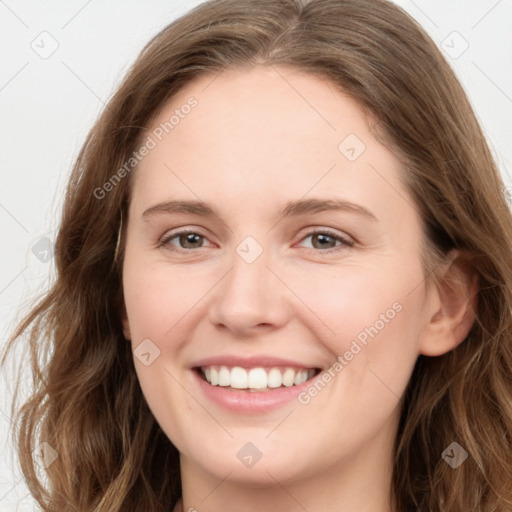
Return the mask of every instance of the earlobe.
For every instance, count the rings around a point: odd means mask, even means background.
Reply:
[[[478,276],[463,254],[458,251],[454,251],[448,263],[436,282],[432,284],[431,295],[433,307],[418,350],[422,355],[431,356],[439,356],[457,347],[467,336],[474,322],[477,309]]]

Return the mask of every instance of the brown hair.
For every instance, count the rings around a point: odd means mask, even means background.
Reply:
[[[9,342],[1,364],[15,341],[28,331],[34,387],[29,399],[18,410],[14,399],[11,413],[19,427],[13,432],[22,469],[30,491],[44,511],[168,511],[178,500],[181,490],[178,452],[153,418],[138,384],[130,344],[124,339],[120,317],[123,304],[121,277],[125,225],[122,231],[119,258],[114,258],[121,218],[127,218],[131,175],[119,181],[102,200],[94,194],[129,159],[149,123],[166,101],[198,75],[219,72],[228,67],[246,68],[258,64],[290,66],[324,78],[357,100],[377,121],[383,137],[405,164],[405,182],[423,219],[425,238],[432,253],[443,254],[456,247],[467,254],[479,278],[477,318],[465,342],[441,357],[419,357],[405,395],[395,450],[393,489],[399,511],[503,511],[512,506],[512,217],[503,193],[503,183],[464,91],[435,44],[408,14],[385,0],[218,0],[200,5],[164,29],[147,44],[87,138],[71,174],[55,250],[57,277],[51,289],[23,319]],[[59,455],[45,470],[46,486],[39,481],[31,451],[46,441]],[[455,440],[469,452],[469,458],[455,470],[443,461],[440,453]]]

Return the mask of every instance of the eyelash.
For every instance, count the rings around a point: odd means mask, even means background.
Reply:
[[[306,248],[311,251],[324,253],[329,253],[336,252],[344,248],[349,248],[354,246],[354,242],[341,236],[334,232],[328,229],[318,229],[309,232],[300,240],[302,241],[312,236],[319,234],[327,235],[337,241],[342,242],[339,246],[325,250],[312,248]],[[177,248],[169,244],[170,241],[183,235],[191,234],[195,234],[202,238],[208,238],[195,230],[189,229],[191,230],[182,230],[177,232],[171,233],[160,240],[157,245],[157,249],[164,246],[170,246],[169,250],[176,252],[185,253],[200,249],[201,247],[194,249],[185,249]]]

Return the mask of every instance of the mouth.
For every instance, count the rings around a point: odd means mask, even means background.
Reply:
[[[233,391],[245,391],[250,393],[259,392],[270,392],[278,390],[281,388],[293,388],[313,379],[321,372],[321,368],[304,368],[280,366],[265,366],[246,368],[239,366],[210,365],[192,368],[200,378],[211,386],[216,386]]]

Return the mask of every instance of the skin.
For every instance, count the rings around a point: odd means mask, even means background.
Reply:
[[[124,331],[134,350],[146,338],[159,348],[161,354],[147,367],[135,356],[135,368],[145,397],[158,423],[180,452],[184,499],[175,510],[224,511],[390,511],[393,446],[402,397],[418,355],[442,355],[462,341],[472,325],[475,280],[453,253],[453,263],[435,269],[444,281],[430,286],[421,264],[422,227],[411,197],[400,181],[401,165],[393,153],[374,138],[371,121],[356,102],[325,81],[293,69],[258,66],[249,71],[228,70],[217,76],[205,75],[183,88],[158,114],[145,137],[193,95],[199,103],[141,162],[133,175],[133,192],[129,210],[123,280],[125,304]],[[403,307],[308,405],[294,400],[272,412],[258,415],[240,414],[222,409],[203,395],[189,367],[200,358],[227,354],[264,355],[293,359],[324,370],[348,350],[356,336],[379,319],[396,302]],[[326,211],[282,219],[280,213],[288,201],[313,198],[346,200],[368,209],[376,220],[350,211]],[[160,213],[143,220],[142,213],[155,204],[170,200],[202,200],[212,205],[217,216],[206,218],[188,213]],[[367,147],[355,161],[349,161],[337,147],[348,134],[355,134]],[[247,263],[235,250],[248,235],[254,238],[264,251],[253,263]],[[249,469],[235,455],[249,441],[263,454],[260,460]],[[177,237],[158,248],[158,240],[187,227],[203,237],[191,243]],[[328,230],[355,243],[350,247],[330,237],[325,242],[310,233],[315,228]],[[457,285],[446,286],[449,277],[458,277]]]

